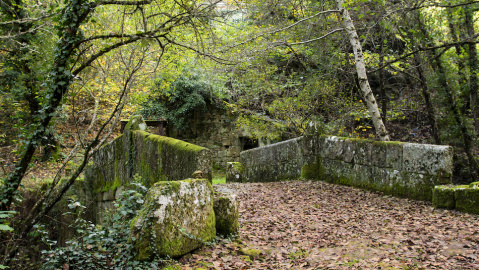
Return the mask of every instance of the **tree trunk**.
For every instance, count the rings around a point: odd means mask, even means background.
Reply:
[[[48,126],[64,96],[68,91],[71,80],[71,75],[68,71],[75,51],[74,45],[79,36],[79,28],[88,15],[92,10],[83,6],[84,0],[74,0],[68,2],[59,28],[62,35],[60,39],[56,44],[54,62],[50,72],[51,76],[51,80],[49,84],[49,92],[47,96],[48,103],[44,105],[44,112],[38,122],[34,123],[35,127],[23,153],[19,162],[15,164],[15,170],[4,179],[4,184],[0,198],[0,211],[8,210],[11,204],[36,150],[42,138],[45,134]]]
[[[381,103],[382,118],[384,122],[387,122],[387,107],[388,99],[386,93],[385,80],[384,76],[385,70],[381,69],[379,72],[380,89],[381,93]],[[384,60],[384,44],[382,40],[381,41],[380,47],[379,62],[379,66],[383,66]],[[382,39],[384,38],[383,36]]]
[[[479,114],[478,93],[478,86],[479,88],[478,78],[477,74],[479,66],[478,59],[477,60],[478,55],[477,51],[476,44],[468,44],[468,55],[469,53],[468,62],[470,75],[469,76],[469,90],[471,97],[471,106],[472,114],[474,121],[474,125],[476,134],[479,134]],[[474,15],[473,11],[470,6],[466,6],[464,9],[465,15],[465,24],[468,36],[471,37],[475,35],[474,25],[474,21],[473,17]]]
[[[455,120],[462,134],[464,145],[464,150],[467,156],[469,164],[471,176],[476,182],[479,175],[479,167],[472,153],[472,144],[473,140],[464,121],[462,116],[453,96],[451,88],[447,80],[446,73],[442,62],[440,57],[438,57],[437,49],[432,50],[434,59],[432,62],[432,66],[437,75],[438,82],[445,94],[446,102],[449,106],[450,112],[452,113]],[[415,14],[416,24],[419,28],[424,39],[429,43],[431,42],[429,35],[420,17],[419,10]]]
[[[434,139],[435,144],[440,145],[442,144],[440,137],[439,131],[437,126],[437,122],[435,116],[436,115],[431,99],[427,83],[427,80],[424,74],[423,65],[422,67],[422,62],[418,54],[414,54],[414,64],[416,67],[416,71],[418,75],[421,88],[422,94],[425,100],[428,121],[431,127],[431,131]]]
[[[376,130],[377,135],[381,141],[389,141],[389,136],[380,114],[377,102],[372,91],[367,77],[365,64],[364,63],[362,48],[354,25],[346,8],[343,7],[344,1],[342,0],[335,0],[337,8],[340,12],[343,24],[347,33],[355,55],[355,63],[360,87],[366,102],[367,107]]]
[[[460,95],[464,102],[462,109],[463,114],[468,114],[471,108],[470,95],[470,90],[467,84],[467,78],[465,73],[466,69],[466,65],[465,60],[461,57],[464,53],[465,49],[461,46],[458,43],[455,47],[457,58],[459,85],[461,91]],[[466,39],[462,32],[458,32],[454,22],[454,16],[452,8],[447,8],[448,24],[450,35],[453,41],[453,42],[457,43],[459,40],[459,36],[462,40]]]

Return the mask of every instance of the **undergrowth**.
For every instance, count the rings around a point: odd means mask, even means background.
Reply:
[[[102,225],[96,225],[82,218],[83,211],[85,207],[78,202],[73,202],[67,206],[73,211],[67,213],[78,215],[73,226],[78,236],[79,237],[67,242],[65,247],[58,247],[51,250],[43,250],[44,262],[41,269],[45,270],[62,269],[128,269],[132,270],[141,269],[161,269],[169,265],[173,261],[168,259],[162,259],[155,255],[155,259],[149,262],[136,261],[133,247],[129,240],[129,222],[136,214],[144,202],[144,198],[147,188],[138,183],[133,183],[131,188],[122,193],[122,200],[118,200],[115,204],[115,210],[111,211],[103,221]]]

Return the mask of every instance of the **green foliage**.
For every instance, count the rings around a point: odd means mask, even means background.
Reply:
[[[9,232],[13,231],[13,229],[10,225],[8,221],[8,219],[12,217],[12,216],[17,213],[14,211],[0,211],[0,236],[5,232]],[[7,269],[8,267],[1,264],[0,265],[0,269]]]
[[[165,73],[158,78],[153,89],[151,89],[151,94],[147,102],[143,104],[143,108],[141,110],[141,114],[146,118],[163,118],[167,120],[180,130],[188,128],[188,120],[192,118],[196,110],[206,110],[208,104],[213,103],[213,93],[214,91],[212,83],[208,81],[205,77],[200,74],[200,70],[192,69],[186,69],[178,77],[173,78]]]
[[[116,202],[116,210],[106,217],[102,225],[95,225],[81,218],[83,206],[77,202],[69,204],[69,208],[78,215],[74,225],[79,238],[67,242],[66,247],[59,247],[55,249],[43,251],[45,262],[41,269],[57,269],[62,268],[67,264],[70,268],[79,269],[156,269],[166,262],[158,257],[156,261],[148,262],[140,262],[134,260],[135,255],[131,243],[129,243],[129,222],[136,214],[144,202],[143,198],[146,193],[147,189],[139,183],[132,183],[131,189],[126,190],[121,196],[124,198]]]

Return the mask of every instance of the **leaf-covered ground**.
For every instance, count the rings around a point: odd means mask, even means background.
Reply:
[[[180,259],[181,267],[185,269],[358,269],[479,269],[479,216],[459,212],[435,209],[428,203],[396,198],[349,187],[313,181],[290,181],[277,183],[235,184],[216,185],[222,191],[231,190],[240,196],[240,230],[238,239],[227,238],[212,246],[207,246]]]

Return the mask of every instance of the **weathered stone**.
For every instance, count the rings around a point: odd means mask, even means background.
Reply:
[[[372,160],[371,156],[372,152],[372,145],[371,141],[355,139],[351,141],[353,141],[355,149],[354,162],[356,164],[364,165],[368,166],[372,164]]]
[[[191,177],[192,173],[198,170],[202,171],[201,178],[212,180],[212,160],[211,151],[205,148],[164,136],[153,135],[142,130],[142,117],[130,119],[124,133],[111,142],[102,146],[94,156],[93,161],[85,170],[85,181],[92,198],[100,202],[115,200],[118,194],[117,189],[130,183],[136,175],[144,186],[149,187],[159,181],[169,181],[185,179]]]
[[[124,133],[127,133],[132,131],[139,130],[143,131],[147,130],[147,125],[141,115],[135,115],[130,118],[124,129]]]
[[[224,235],[237,234],[239,229],[239,216],[238,199],[235,194],[230,194],[229,196],[225,196],[219,197],[214,199],[214,209],[216,221],[216,232]]]
[[[303,157],[310,157],[308,156],[318,155],[319,150],[318,149],[318,136],[309,135],[303,137],[298,141],[301,147]]]
[[[388,168],[392,168],[396,170],[402,170],[403,151],[403,147],[404,143],[398,142],[382,142],[387,144],[386,156],[385,167]]]
[[[434,207],[439,208],[450,209],[454,209],[455,207],[455,190],[452,186],[446,185],[441,185],[439,186],[435,186],[433,193],[433,197],[432,202]]]
[[[289,179],[295,179],[300,177],[303,160],[301,138],[294,139],[275,144],[257,148],[241,152],[240,158],[241,162],[247,170],[242,175],[245,182],[256,182],[279,181]]]
[[[320,136],[318,142],[319,156],[327,159],[338,160],[343,160],[344,158],[343,159],[344,144],[345,138],[334,136],[326,136],[322,135],[324,136]]]
[[[195,179],[200,179],[204,178],[203,176],[203,172],[199,170],[198,170],[194,172],[193,171],[192,178]]]
[[[131,222],[130,238],[137,253],[136,259],[141,260],[149,260],[155,253],[161,257],[169,256],[172,257],[178,257],[200,247],[206,242],[212,240],[215,236],[216,232],[215,225],[215,216],[213,208],[213,190],[211,184],[207,179],[200,179],[198,180],[190,180],[159,182],[150,188],[146,196],[144,205],[135,218]]]
[[[403,161],[402,165],[404,170],[408,172],[414,172],[432,175],[442,174],[446,177],[452,176],[453,167],[452,160],[453,151],[451,146],[442,146],[422,144],[409,143],[403,145]]]
[[[473,214],[479,214],[479,188],[472,188],[468,186],[460,186],[455,188],[455,208],[460,211]]]
[[[370,144],[372,145],[371,152],[371,165],[374,166],[382,168],[386,167],[386,160],[387,152],[389,145],[383,142],[380,142],[374,141]]]
[[[346,139],[343,146],[344,148],[343,153],[344,161],[348,163],[349,163],[353,162],[355,154],[356,154],[356,144],[350,139]]]
[[[243,182],[244,179],[243,178],[244,168],[242,164],[238,162],[229,162],[227,163],[226,174],[226,182]]]
[[[360,139],[343,138],[323,135],[318,137],[308,136],[246,151],[241,153],[241,160],[245,167],[244,177],[246,182],[277,181],[284,179],[295,179],[298,172],[303,178],[316,179],[380,191],[397,196],[406,197],[423,200],[431,200],[434,186],[451,183],[452,165],[452,148],[443,146],[421,145],[397,142],[382,142]],[[418,167],[418,171],[410,168],[406,171],[407,166]],[[293,150],[299,146],[299,151]]]

